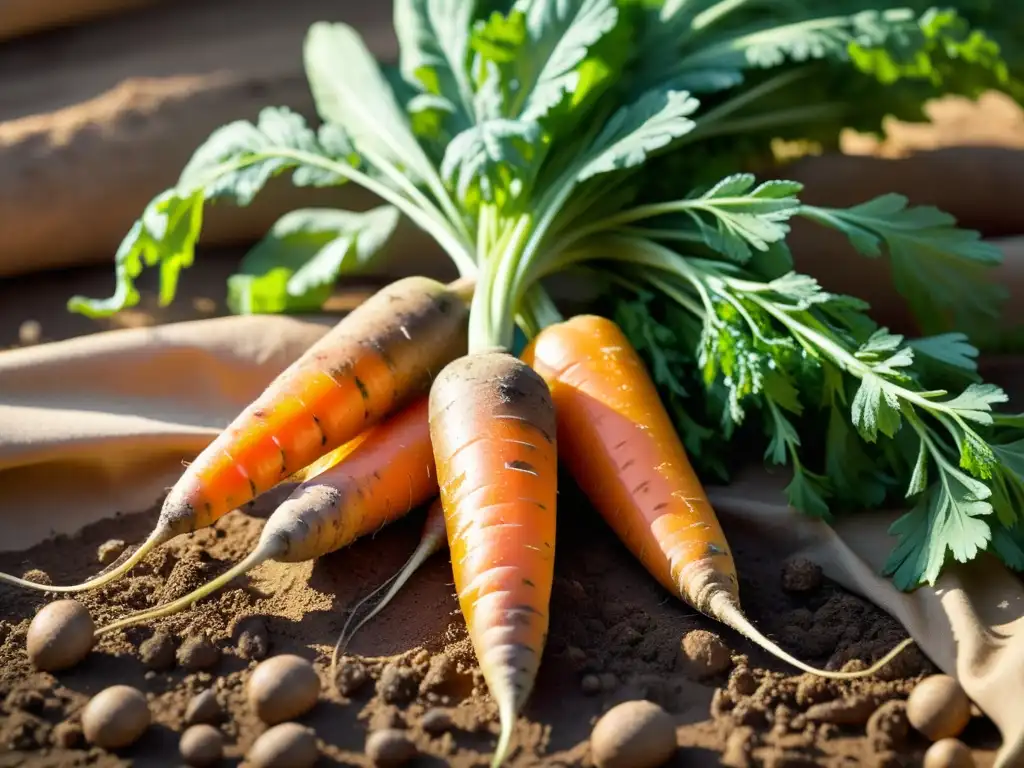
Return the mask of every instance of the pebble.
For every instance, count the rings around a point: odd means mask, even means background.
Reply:
[[[385,729],[372,732],[367,738],[365,746],[365,753],[372,763],[380,768],[396,768],[403,765],[413,759],[418,753],[416,746],[408,737],[405,732],[397,729]]]
[[[35,320],[25,320],[19,327],[18,335],[19,343],[23,346],[31,346],[39,343],[42,337],[42,331],[41,324]]]
[[[294,654],[281,654],[270,658],[260,663],[253,672],[247,684],[247,694],[250,705],[263,722],[272,725],[299,717],[314,707],[320,695],[320,678],[310,662]]]
[[[83,743],[84,735],[80,725],[74,722],[69,721],[65,721],[56,725],[52,732],[52,738],[55,745],[60,748],[67,749],[74,749],[78,747]]]
[[[805,558],[795,558],[782,565],[781,580],[783,589],[790,592],[806,593],[817,590],[822,585],[822,569],[818,564]]]
[[[107,565],[114,562],[124,551],[126,547],[126,543],[122,540],[118,539],[111,539],[100,545],[97,550],[97,560],[102,565]]]
[[[354,659],[342,659],[339,664],[336,673],[335,684],[339,692],[344,696],[349,697],[358,692],[367,682],[370,678],[368,671],[363,663]]]
[[[842,699],[813,705],[807,709],[804,716],[807,721],[840,725],[862,725],[868,722],[876,708],[876,702],[868,697],[859,695],[855,695]]]
[[[223,757],[224,738],[220,731],[211,725],[207,724],[195,724],[186,729],[179,740],[179,750],[185,763],[196,768],[205,768],[218,762]]]
[[[932,741],[956,737],[963,731],[971,717],[971,702],[957,681],[949,675],[938,674],[927,677],[917,684],[908,697],[906,711],[909,722],[919,732]]]
[[[186,639],[177,650],[176,656],[178,664],[183,668],[189,671],[196,671],[208,669],[216,665],[220,661],[221,651],[204,635],[195,635]]]
[[[642,700],[634,700],[619,704],[603,715],[595,725],[591,734],[590,743],[593,760],[597,768],[654,768],[667,762],[677,749],[675,727],[672,719],[662,708],[651,702]]]
[[[245,660],[263,660],[269,652],[269,635],[265,623],[257,617],[248,617],[240,623],[237,644],[239,655]]]
[[[185,713],[185,722],[190,725],[201,724],[216,724],[223,719],[224,713],[213,689],[208,689],[195,695],[188,703]]]
[[[689,632],[683,637],[680,646],[682,667],[689,674],[698,678],[712,677],[726,671],[732,665],[731,652],[718,635],[706,630],[698,629]]]
[[[416,697],[419,687],[415,672],[411,669],[394,663],[389,663],[384,667],[377,685],[377,689],[384,702],[401,706],[409,703]]]
[[[168,669],[175,663],[175,648],[173,639],[166,633],[158,631],[141,643],[139,647],[139,652],[143,663],[147,668],[160,671]]]
[[[586,695],[595,695],[600,692],[602,687],[600,679],[597,675],[591,674],[587,674],[582,677],[581,682],[581,691]]]
[[[421,726],[425,732],[435,736],[449,731],[454,728],[454,723],[452,717],[446,710],[438,708],[432,708],[424,713],[421,719]]]
[[[92,648],[95,628],[92,618],[84,605],[74,599],[63,599],[49,603],[37,612],[29,627],[26,638],[26,650],[31,663],[38,669],[51,672],[69,669],[84,659]]]
[[[137,689],[123,685],[115,685],[102,690],[87,703],[83,709],[81,719],[83,732],[86,738],[91,744],[104,749],[119,749],[134,743],[144,733],[151,723],[151,714],[146,697]]]
[[[314,730],[293,722],[286,722],[271,727],[257,738],[246,754],[246,762],[253,768],[280,768],[284,766],[291,768],[311,768],[319,759],[319,751]]]
[[[960,741],[954,738],[943,738],[932,744],[924,755],[923,768],[975,768],[975,762],[969,748]]]

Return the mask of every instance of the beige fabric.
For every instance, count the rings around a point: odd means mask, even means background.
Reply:
[[[183,460],[191,458],[280,371],[323,333],[332,319],[301,320],[282,317],[233,317],[115,331],[0,353],[0,549],[22,549],[55,532],[71,533],[104,516],[144,509],[159,499],[180,474]],[[893,515],[862,515],[833,529],[787,510],[776,482],[758,468],[731,486],[712,494],[726,526],[753,525],[781,552],[804,554],[822,564],[831,578],[870,599],[900,620],[938,667],[958,677],[973,700],[1000,727],[1005,743],[996,766],[1012,766],[1024,759],[1024,709],[1008,706],[1024,687],[1024,588],[1016,577],[990,559],[950,569],[937,587],[903,595],[875,574],[891,544],[885,531]],[[1007,247],[1008,258],[1018,265],[1024,262],[1024,252]],[[1005,377],[1024,366],[1004,364],[999,371]]]

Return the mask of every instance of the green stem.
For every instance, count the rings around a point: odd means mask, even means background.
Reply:
[[[326,170],[361,186],[397,208],[433,237],[452,259],[461,276],[475,275],[476,267],[472,255],[467,248],[451,230],[447,221],[440,221],[391,188],[349,165],[307,152],[285,148],[272,148],[258,154],[249,156],[244,161],[220,165],[214,170],[218,172],[209,174],[211,179],[230,171],[239,169],[268,158],[277,157],[289,159],[301,164]]]

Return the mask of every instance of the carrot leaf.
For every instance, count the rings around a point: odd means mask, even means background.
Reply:
[[[330,295],[339,276],[360,272],[377,256],[397,225],[399,212],[391,206],[381,206],[363,214],[333,209],[297,209],[282,216],[271,228],[267,235],[245,255],[237,272],[228,278],[228,305],[235,314],[287,312],[312,312],[318,310]]]

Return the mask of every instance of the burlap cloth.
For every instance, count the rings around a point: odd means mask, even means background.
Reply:
[[[112,513],[139,511],[151,506],[180,475],[183,460],[191,458],[290,362],[325,331],[336,318],[226,317],[104,332],[0,353],[0,549],[19,550],[57,532],[69,533]],[[1024,765],[1024,708],[1017,705],[1024,687],[1024,590],[1019,579],[990,558],[948,568],[937,586],[902,595],[876,573],[892,543],[886,531],[896,512],[858,515],[832,528],[788,511],[777,481],[756,466],[730,487],[714,490],[713,499],[727,529],[753,525],[780,556],[800,553],[820,563],[829,577],[876,603],[902,622],[926,654],[943,670],[959,678],[970,697],[998,725],[1004,740],[997,766]],[[1024,262],[1024,250],[1009,242],[1006,275],[1024,289],[1024,281],[1014,277]],[[1004,360],[997,366],[1001,383],[1011,386],[1024,361]]]

